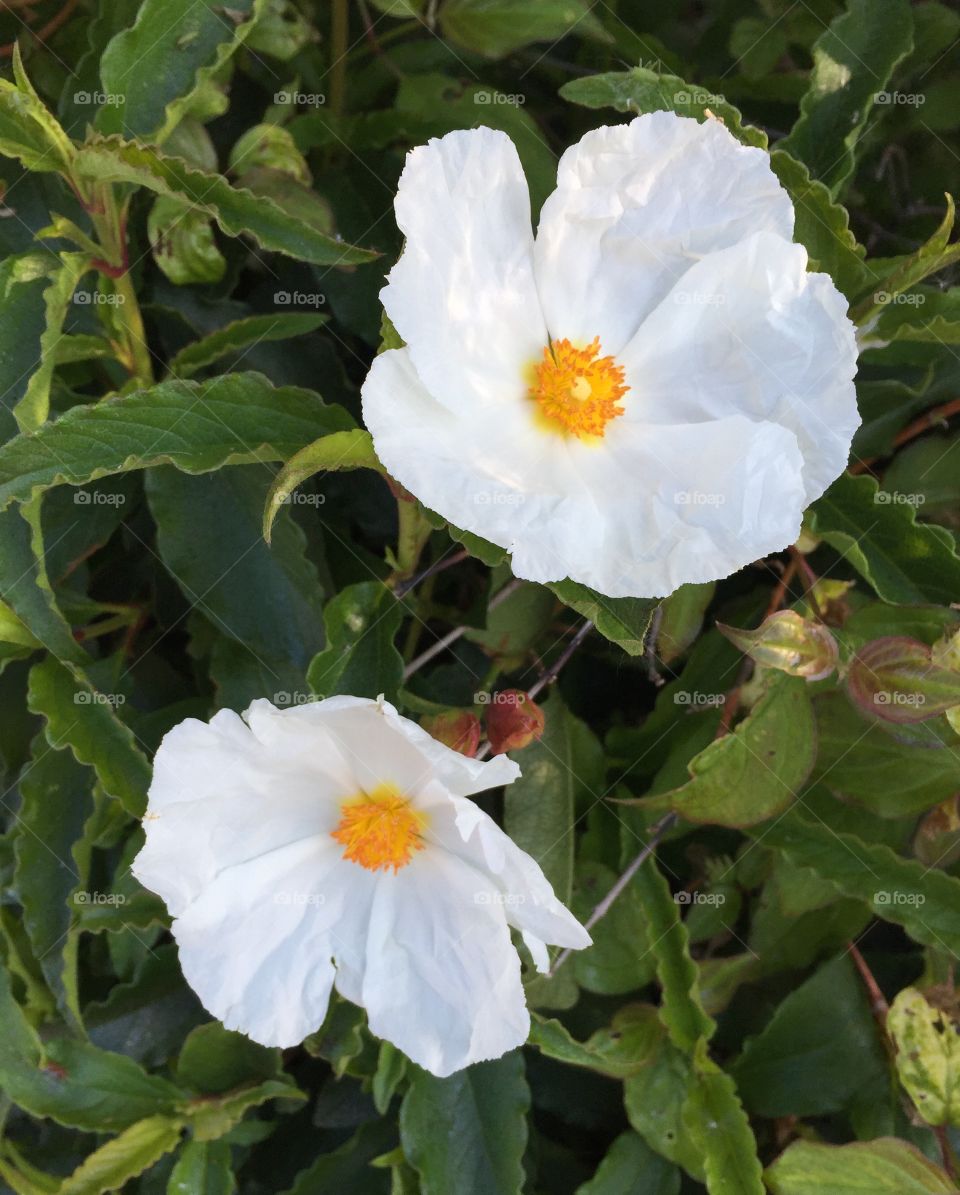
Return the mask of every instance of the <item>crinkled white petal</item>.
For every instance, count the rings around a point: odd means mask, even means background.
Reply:
[[[322,1025],[333,982],[342,994],[367,1008],[371,1028],[439,1076],[521,1045],[529,1025],[509,924],[524,929],[539,964],[545,957],[544,941],[582,946],[590,940],[554,896],[540,869],[464,795],[514,780],[520,769],[503,755],[486,762],[468,759],[437,742],[385,701],[342,696],[281,710],[264,701],[255,701],[242,717],[221,712],[208,725],[191,720],[172,731],[161,745],[144,829],[146,841],[132,868],[170,907],[184,975],[207,1009],[227,1025],[268,1046],[291,1046]],[[332,833],[342,817],[342,800],[380,783],[396,785],[426,817],[422,848],[397,872],[371,871],[346,858]]]
[[[419,374],[434,396],[452,409],[464,410],[480,401],[500,405],[524,394],[524,367],[541,356],[547,337],[533,274],[533,240],[528,189],[514,144],[504,133],[484,127],[452,132],[410,152],[401,176],[395,204],[397,222],[407,241],[381,295],[385,310],[408,345]]]
[[[624,421],[671,424],[709,421],[738,410],[753,420],[778,423],[796,434],[803,454],[806,503],[813,502],[846,467],[851,441],[860,421],[853,382],[857,356],[855,330],[846,313],[847,302],[826,275],[807,272],[807,251],[770,233],[757,233],[734,247],[714,253],[692,267],[642,324],[620,356],[631,390],[624,400]]]
[[[795,434],[783,426],[735,414],[698,423],[644,424],[622,417],[612,421],[599,445],[537,432],[502,439],[503,458],[496,460],[497,421],[481,408],[468,418],[455,415],[430,399],[403,349],[378,356],[364,385],[364,416],[385,467],[409,490],[453,523],[511,551],[515,575],[541,583],[571,577],[609,596],[665,596],[682,584],[724,577],[763,555],[785,548],[798,535],[805,499],[801,456]],[[539,468],[542,452],[549,451],[549,468]]]
[[[550,337],[589,342],[598,335],[605,354],[618,354],[645,317],[689,269],[707,255],[735,244],[756,230],[768,230],[790,240],[793,228],[792,202],[774,174],[765,151],[740,144],[718,120],[699,121],[657,111],[623,124],[590,131],[560,158],[557,188],[544,204],[536,239],[534,270]]]
[[[446,852],[427,850],[396,876],[379,881],[369,919],[366,959],[360,1003],[366,1008],[371,1031],[396,1045],[420,1066],[441,1078],[478,1061],[496,1058],[524,1043],[529,1031],[529,1020],[521,980],[519,955],[512,943],[502,908],[481,898],[488,889],[485,877]]]

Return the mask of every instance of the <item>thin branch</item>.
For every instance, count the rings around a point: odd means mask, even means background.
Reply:
[[[927,412],[901,430],[895,438],[893,444],[894,450],[920,435],[938,426],[943,426],[950,417],[960,413],[960,397]],[[849,473],[860,474],[871,470],[876,463],[885,457],[877,456],[864,460],[859,460],[850,466]]]
[[[407,679],[433,658],[440,654],[465,634],[469,627],[462,625],[455,628],[439,639],[432,645],[409,663],[404,670],[403,679]],[[519,579],[514,578],[500,589],[491,600],[487,609],[493,609],[514,592],[522,583]]]
[[[535,699],[545,687],[554,681],[560,672],[592,629],[594,625],[591,620],[585,620],[558,658],[544,672],[530,688],[527,692],[531,699]]]

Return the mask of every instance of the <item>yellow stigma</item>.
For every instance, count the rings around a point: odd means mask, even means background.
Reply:
[[[534,377],[529,393],[554,429],[583,438],[602,437],[609,421],[624,413],[624,408],[617,401],[629,390],[624,381],[624,369],[610,356],[600,356],[599,336],[583,349],[575,348],[568,339],[557,340],[545,347],[542,360],[536,364]]]
[[[410,862],[415,852],[424,849],[421,833],[427,823],[427,816],[412,809],[409,800],[392,785],[382,784],[369,793],[362,793],[343,802],[341,807],[342,817],[336,829],[330,833],[344,848],[343,857],[373,871],[392,868],[395,873]]]

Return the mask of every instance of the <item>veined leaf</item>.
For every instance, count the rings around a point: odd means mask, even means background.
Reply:
[[[315,264],[337,266],[363,263],[374,259],[377,253],[338,240],[281,207],[271,199],[231,185],[223,175],[204,172],[153,147],[113,137],[88,143],[77,152],[76,170],[88,179],[104,182],[125,182],[144,187],[158,194],[177,198],[212,217],[229,236],[249,235],[261,248]]]
[[[67,174],[70,170],[74,149],[70,139],[52,114],[42,102],[25,75],[18,43],[14,47],[13,59],[15,82],[0,78],[0,154],[17,159],[29,170],[37,172],[56,172]]]
[[[33,495],[60,483],[79,485],[106,475],[168,463],[188,473],[204,473],[224,465],[287,459],[321,434],[350,427],[353,421],[342,407],[324,404],[316,393],[292,387],[275,388],[262,374],[229,374],[204,382],[167,381],[145,390],[111,398],[92,406],[77,406],[30,436],[20,436],[0,448],[0,511],[12,501],[25,502]]]
[[[375,698],[382,693],[391,701],[395,700],[403,672],[403,659],[394,642],[404,618],[404,609],[392,590],[380,581],[366,581],[347,586],[327,603],[323,615],[327,646],[313,658],[306,675],[311,691],[321,697],[342,694]]]
[[[223,358],[250,348],[261,342],[289,339],[314,331],[326,321],[327,317],[321,314],[280,312],[273,315],[257,315],[235,321],[184,348],[169,362],[169,373],[177,379],[188,378]]]
[[[875,97],[886,87],[896,66],[913,48],[913,22],[908,0],[887,0],[879,10],[870,0],[847,0],[846,8],[816,42],[813,49],[814,65],[807,94],[801,100],[801,116],[788,136],[777,147],[808,165],[811,175],[826,184],[835,196],[843,187],[855,169],[855,151],[870,117],[877,114]]]
[[[948,1009],[938,1007],[916,988],[908,987],[899,992],[890,1009],[885,1026],[897,1049],[895,1061],[899,1078],[924,1121],[929,1125],[960,1124],[960,1038],[956,1019]]]
[[[653,613],[659,604],[659,599],[619,598],[608,598],[579,583],[569,580],[549,583],[548,587],[567,605],[585,617],[591,619],[600,633],[606,638],[616,643],[630,656],[642,655],[645,649],[646,636]]]
[[[955,1195],[957,1188],[948,1176],[910,1143],[891,1137],[860,1141],[838,1146],[803,1140],[793,1142],[764,1174],[771,1195],[821,1195],[828,1191],[833,1195],[859,1195],[867,1190],[872,1195]]]
[[[184,1125],[182,1120],[161,1115],[141,1120],[127,1128],[115,1138],[88,1155],[78,1168],[64,1180],[58,1191],[58,1195],[101,1195],[105,1192],[119,1189],[151,1167],[179,1144]]]

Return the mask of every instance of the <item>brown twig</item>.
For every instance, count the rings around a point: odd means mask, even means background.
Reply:
[[[68,19],[77,5],[77,0],[66,0],[60,11],[53,17],[37,32],[31,31],[31,35],[39,41],[44,42],[56,32]],[[0,59],[12,58],[16,45],[16,41],[0,46]]]
[[[543,689],[554,680],[592,629],[594,624],[591,620],[585,620],[576,632],[560,656],[548,667],[527,692],[531,699],[536,698]]]
[[[869,996],[873,1015],[886,1037],[886,1021],[889,1010],[889,1006],[872,972],[855,943],[850,942],[847,948],[857,968]]]
[[[892,451],[927,431],[932,430],[935,426],[944,424],[953,415],[960,414],[960,397],[942,405],[924,414],[905,427],[894,439],[890,455]],[[860,474],[871,470],[876,463],[885,457],[877,456],[864,460],[860,460],[851,465],[849,470],[850,474]]]

